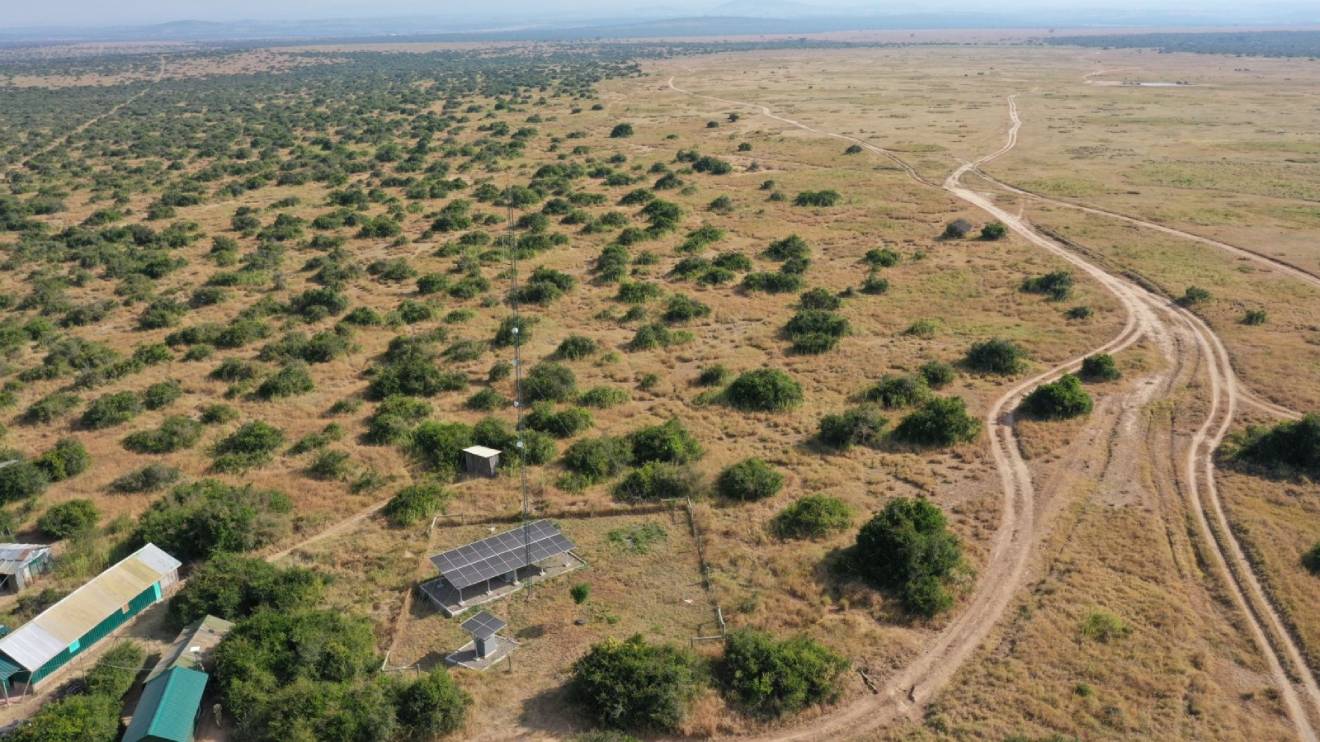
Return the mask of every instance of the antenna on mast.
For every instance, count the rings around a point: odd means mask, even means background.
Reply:
[[[530,514],[530,501],[526,467],[526,448],[524,440],[521,347],[523,340],[521,333],[522,326],[518,301],[518,252],[514,235],[513,215],[514,211],[510,177],[507,169],[505,194],[507,211],[506,226],[507,246],[511,261],[511,286],[509,298],[513,321],[512,334],[514,338],[513,346],[514,360],[514,405],[516,413],[515,442],[520,480],[521,508],[520,524],[522,531],[525,563],[530,564],[530,540],[527,526]]]

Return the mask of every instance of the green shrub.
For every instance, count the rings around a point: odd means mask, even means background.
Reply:
[[[412,484],[402,489],[394,495],[382,510],[383,515],[396,527],[411,526],[429,518],[442,511],[452,495],[438,483],[432,482]]]
[[[1020,288],[1024,292],[1047,295],[1053,301],[1065,301],[1071,296],[1074,283],[1074,279],[1071,273],[1067,271],[1058,271],[1025,279]]]
[[[1301,561],[1304,567],[1313,574],[1320,575],[1320,542],[1318,542],[1303,554]]]
[[[250,486],[237,487],[209,478],[194,483],[177,486],[165,497],[153,503],[141,516],[129,543],[136,545],[153,543],[184,562],[206,559],[218,553],[237,553],[256,549],[271,543],[288,533],[292,502],[280,492],[256,490]]]
[[[748,291],[756,291],[775,294],[796,292],[801,290],[803,281],[800,275],[791,273],[773,272],[756,272],[745,275],[741,286]]]
[[[1298,473],[1314,478],[1320,477],[1320,414],[1311,413],[1305,415],[1299,420],[1281,422],[1272,427],[1251,427],[1242,438],[1235,457],[1239,460],[1286,475]]]
[[[1089,613],[1084,619],[1080,628],[1082,637],[1102,643],[1108,643],[1125,637],[1130,633],[1130,629],[1122,619],[1113,614],[1103,610],[1096,610]]]
[[[553,362],[541,362],[532,368],[522,382],[522,397],[527,402],[547,401],[562,402],[571,400],[576,392],[576,377],[569,368]]]
[[[640,326],[627,346],[630,351],[650,350],[656,348],[666,348],[681,342],[685,342],[691,338],[690,334],[682,331],[674,332],[664,325],[657,323]]]
[[[33,460],[34,464],[41,469],[49,481],[58,482],[70,478],[87,470],[91,464],[91,457],[83,444],[76,439],[68,438],[60,438],[54,447]]]
[[[861,572],[876,585],[897,592],[908,610],[927,616],[932,616],[950,607],[953,600],[942,587],[961,561],[961,547],[955,535],[948,530],[946,518],[940,509],[926,500],[901,497],[892,500],[858,531],[854,561]]]
[[[702,369],[696,380],[697,385],[705,387],[720,386],[727,383],[731,374],[727,368],[720,364],[716,364]]]
[[[102,740],[109,742],[119,737],[122,700],[101,695],[73,694],[45,704],[24,724],[20,725],[6,736],[7,742],[59,742],[83,740]]]
[[[929,399],[922,407],[906,416],[894,430],[893,435],[897,440],[918,446],[950,446],[974,440],[981,430],[981,423],[967,414],[964,401],[957,397]]]
[[[164,454],[194,446],[202,435],[202,424],[189,418],[180,416],[170,416],[165,418],[157,429],[133,432],[123,439],[122,444],[126,449],[138,453]]]
[[[1202,303],[1209,300],[1211,296],[1210,292],[1203,288],[1196,286],[1190,286],[1186,288],[1185,293],[1176,301],[1181,305],[1187,307]]]
[[[869,295],[879,295],[887,293],[890,287],[890,282],[885,278],[874,274],[870,274],[864,278],[859,290],[863,293]]]
[[[21,416],[21,421],[28,424],[49,424],[70,413],[79,404],[80,399],[77,395],[66,392],[54,392],[33,403]]]
[[[570,595],[574,602],[579,605],[583,604],[589,599],[590,593],[590,585],[586,583],[576,583],[570,589]]]
[[[1066,317],[1071,320],[1080,320],[1090,318],[1093,314],[1093,310],[1088,306],[1083,306],[1079,305],[1068,309],[1065,313]]]
[[[588,483],[598,482],[615,476],[632,462],[632,443],[627,439],[602,436],[597,438],[579,440],[570,445],[563,455],[562,462],[567,469],[583,478]]]
[[[457,686],[444,668],[438,667],[418,678],[406,683],[396,691],[394,702],[397,716],[404,738],[417,740],[432,739],[451,733],[462,727],[471,700],[468,694]]]
[[[926,400],[931,395],[923,377],[913,376],[899,376],[887,374],[876,384],[865,391],[864,397],[867,401],[877,403],[887,409],[913,406]]]
[[[89,695],[119,700],[132,688],[139,675],[138,669],[146,659],[146,651],[139,645],[130,641],[120,641],[104,652],[84,678],[84,684]]]
[[[613,495],[620,500],[652,500],[689,498],[698,496],[701,488],[700,478],[690,467],[666,462],[652,461],[632,470],[614,487]]]
[[[980,239],[986,241],[996,241],[1003,238],[1007,233],[1007,229],[1005,225],[997,221],[985,224],[982,228],[980,234]]]
[[[279,567],[262,559],[242,556],[230,553],[219,553],[193,570],[184,586],[169,602],[167,618],[172,626],[180,628],[210,614],[231,621],[245,619],[263,608],[279,612],[289,612],[311,607],[318,603],[324,591],[325,579],[312,570],[297,566]]]
[[[804,292],[799,297],[799,306],[805,310],[835,311],[842,306],[842,298],[827,289],[817,287]]]
[[[625,138],[633,136],[634,132],[634,129],[632,125],[628,123],[619,123],[611,131],[610,138]]]
[[[1090,395],[1085,391],[1079,378],[1071,374],[1065,374],[1055,382],[1040,385],[1024,398],[1021,408],[1027,415],[1044,420],[1055,420],[1071,418],[1090,413],[1093,405]]]
[[[506,347],[521,346],[530,340],[534,319],[519,315],[505,317],[499,326],[492,341],[492,346],[497,348]]]
[[[604,409],[616,406],[629,400],[629,393],[621,388],[606,386],[597,386],[582,392],[578,397],[577,402],[583,406]]]
[[[531,429],[543,432],[558,438],[569,438],[591,427],[594,421],[590,412],[581,408],[573,407],[557,411],[551,403],[541,402],[534,405],[524,420],[526,426]]]
[[[877,248],[866,251],[863,260],[873,269],[892,267],[900,262],[900,255],[891,249],[885,248]]]
[[[1252,309],[1246,311],[1241,321],[1244,325],[1253,326],[1259,326],[1267,323],[1267,312],[1262,309]]]
[[[700,458],[704,453],[701,446],[676,417],[660,425],[638,429],[629,435],[633,462],[640,464],[651,462],[663,462],[679,464],[688,463]]]
[[[663,316],[664,321],[671,323],[681,323],[708,316],[711,312],[710,307],[697,300],[682,294],[675,294],[668,300]]]
[[[801,635],[778,641],[767,633],[752,629],[742,629],[726,635],[724,646],[724,654],[717,666],[722,689],[734,702],[754,715],[773,718],[795,713],[809,706],[836,700],[841,693],[840,676],[850,665],[845,658],[808,637]]]
[[[733,407],[746,411],[761,411],[776,412],[788,410],[802,403],[803,397],[801,385],[785,373],[775,369],[759,369],[743,373],[729,385],[725,392],[725,398]]]
[[[262,421],[253,421],[244,424],[228,436],[220,440],[213,448],[213,469],[222,472],[240,472],[269,463],[274,452],[283,445],[285,438],[283,431]]]
[[[88,499],[76,499],[63,502],[50,507],[37,521],[37,527],[45,537],[52,539],[62,539],[90,531],[98,522],[100,514],[92,501]]]
[[[848,528],[852,520],[852,513],[846,504],[837,498],[826,495],[808,495],[797,500],[778,513],[771,523],[771,531],[781,538],[792,539],[818,539]]]
[[[923,319],[914,321],[903,333],[906,335],[923,339],[929,339],[934,337],[938,330],[936,323],[930,320]]]
[[[875,408],[863,405],[841,413],[824,416],[819,423],[817,437],[822,444],[838,450],[846,450],[854,445],[876,446],[882,439],[883,431],[888,421]]]
[[[207,425],[215,425],[224,424],[236,420],[240,417],[240,413],[234,407],[220,403],[217,403],[205,406],[202,410],[200,416],[200,422]]]
[[[794,343],[794,352],[812,354],[823,352],[833,348],[839,338],[848,333],[849,327],[847,320],[831,311],[814,309],[804,309],[795,314],[786,325],[785,333]]]
[[[466,400],[464,405],[467,409],[487,412],[506,408],[510,405],[511,401],[491,388],[487,387],[475,393]]]
[[[30,499],[40,494],[48,486],[49,480],[44,470],[31,461],[18,460],[14,463],[0,467],[0,504]]]
[[[307,467],[306,472],[312,478],[324,481],[340,480],[346,477],[349,471],[350,457],[347,452],[334,450],[320,450]]]
[[[626,640],[608,639],[595,645],[573,665],[569,687],[571,699],[593,720],[607,727],[640,731],[675,731],[682,722],[690,704],[700,689],[700,675],[696,659],[688,652],[671,645],[651,645],[637,635]]]
[[[966,355],[966,363],[973,371],[1006,375],[1020,372],[1026,366],[1026,353],[1013,342],[997,338],[973,344]]]
[[[595,354],[599,349],[598,343],[591,338],[579,335],[570,335],[561,342],[553,354],[556,358],[567,360],[579,360]]]
[[[947,363],[935,360],[923,364],[919,371],[922,378],[929,387],[937,389],[945,387],[955,379],[956,372],[953,366]]]
[[[153,463],[121,476],[112,481],[110,488],[113,492],[126,493],[139,493],[155,491],[175,483],[181,478],[182,474],[177,468],[158,463]]]
[[[1122,377],[1114,359],[1110,354],[1100,353],[1085,358],[1082,363],[1079,376],[1088,381],[1112,381]]]
[[[378,445],[397,444],[404,441],[416,425],[431,414],[431,406],[427,402],[402,395],[392,395],[385,398],[367,420],[367,429],[364,437],[367,442]]]
[[[80,418],[80,423],[83,427],[94,430],[103,429],[124,423],[141,413],[143,406],[137,395],[133,392],[125,391],[102,396],[92,402],[84,411]]]
[[[794,205],[799,206],[822,207],[831,207],[837,205],[841,198],[840,194],[832,190],[824,190],[820,191],[805,191],[798,193],[794,200]]]
[[[282,367],[274,374],[263,381],[256,390],[257,397],[267,400],[289,397],[311,392],[314,388],[314,383],[305,363],[295,362]]]
[[[157,410],[169,405],[182,396],[183,391],[178,382],[171,380],[150,385],[144,391],[142,397],[142,403],[148,410]]]
[[[717,492],[724,498],[743,501],[750,501],[764,499],[772,496],[780,490],[784,483],[784,477],[759,458],[747,458],[724,469],[717,478],[716,485]]]
[[[462,450],[475,444],[472,427],[459,423],[445,423],[428,420],[417,426],[408,439],[409,448],[413,456],[429,469],[444,479],[453,478],[462,467]]]

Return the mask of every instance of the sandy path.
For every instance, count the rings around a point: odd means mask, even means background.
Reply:
[[[1171,368],[1199,362],[1210,383],[1209,411],[1185,448],[1179,479],[1211,560],[1245,618],[1248,632],[1262,653],[1300,738],[1309,742],[1317,738],[1307,709],[1320,709],[1320,693],[1293,638],[1268,600],[1230,529],[1214,484],[1213,452],[1229,429],[1239,401],[1240,386],[1222,343],[1198,317],[1124,278],[1111,274],[1028,225],[1020,216],[1005,212],[984,195],[962,186],[961,177],[1014,149],[1022,123],[1014,95],[1008,98],[1011,127],[1001,149],[955,170],[940,187],[994,217],[1025,240],[1065,260],[1103,285],[1123,303],[1129,320],[1118,336],[1093,352],[1115,352],[1148,335],[1172,362]],[[1001,526],[992,541],[990,556],[967,607],[907,667],[885,680],[876,695],[860,697],[800,729],[776,731],[760,740],[791,740],[862,734],[902,716],[909,716],[943,687],[992,630],[1024,579],[1035,540],[1035,490],[1013,429],[1012,410],[1029,389],[1076,367],[1079,357],[1010,388],[992,405],[986,420],[993,454],[1005,489]],[[732,105],[755,107],[768,117],[823,136],[852,141],[895,162],[914,180],[933,186],[894,153],[853,137],[824,131],[775,114],[765,106],[698,94],[678,87],[671,76],[667,85],[678,92]],[[1304,280],[1316,277],[1252,251],[1188,235],[1272,266]],[[1170,435],[1168,449],[1147,451],[1150,456],[1177,458],[1175,439]],[[1252,401],[1286,415],[1291,412],[1252,396]],[[1300,693],[1284,666],[1285,658],[1300,681]],[[1159,225],[1148,225],[1181,236],[1185,234]],[[1176,498],[1179,492],[1161,493]]]

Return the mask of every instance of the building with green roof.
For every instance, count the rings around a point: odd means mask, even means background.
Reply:
[[[193,742],[194,731],[208,677],[205,673],[177,665],[158,675],[145,685],[131,721],[123,738],[123,742]]]

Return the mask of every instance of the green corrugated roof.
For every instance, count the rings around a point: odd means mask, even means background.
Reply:
[[[174,667],[156,677],[145,686],[122,742],[137,742],[141,740],[170,740],[178,742],[191,742],[197,714],[208,677],[205,673],[182,667]]]

